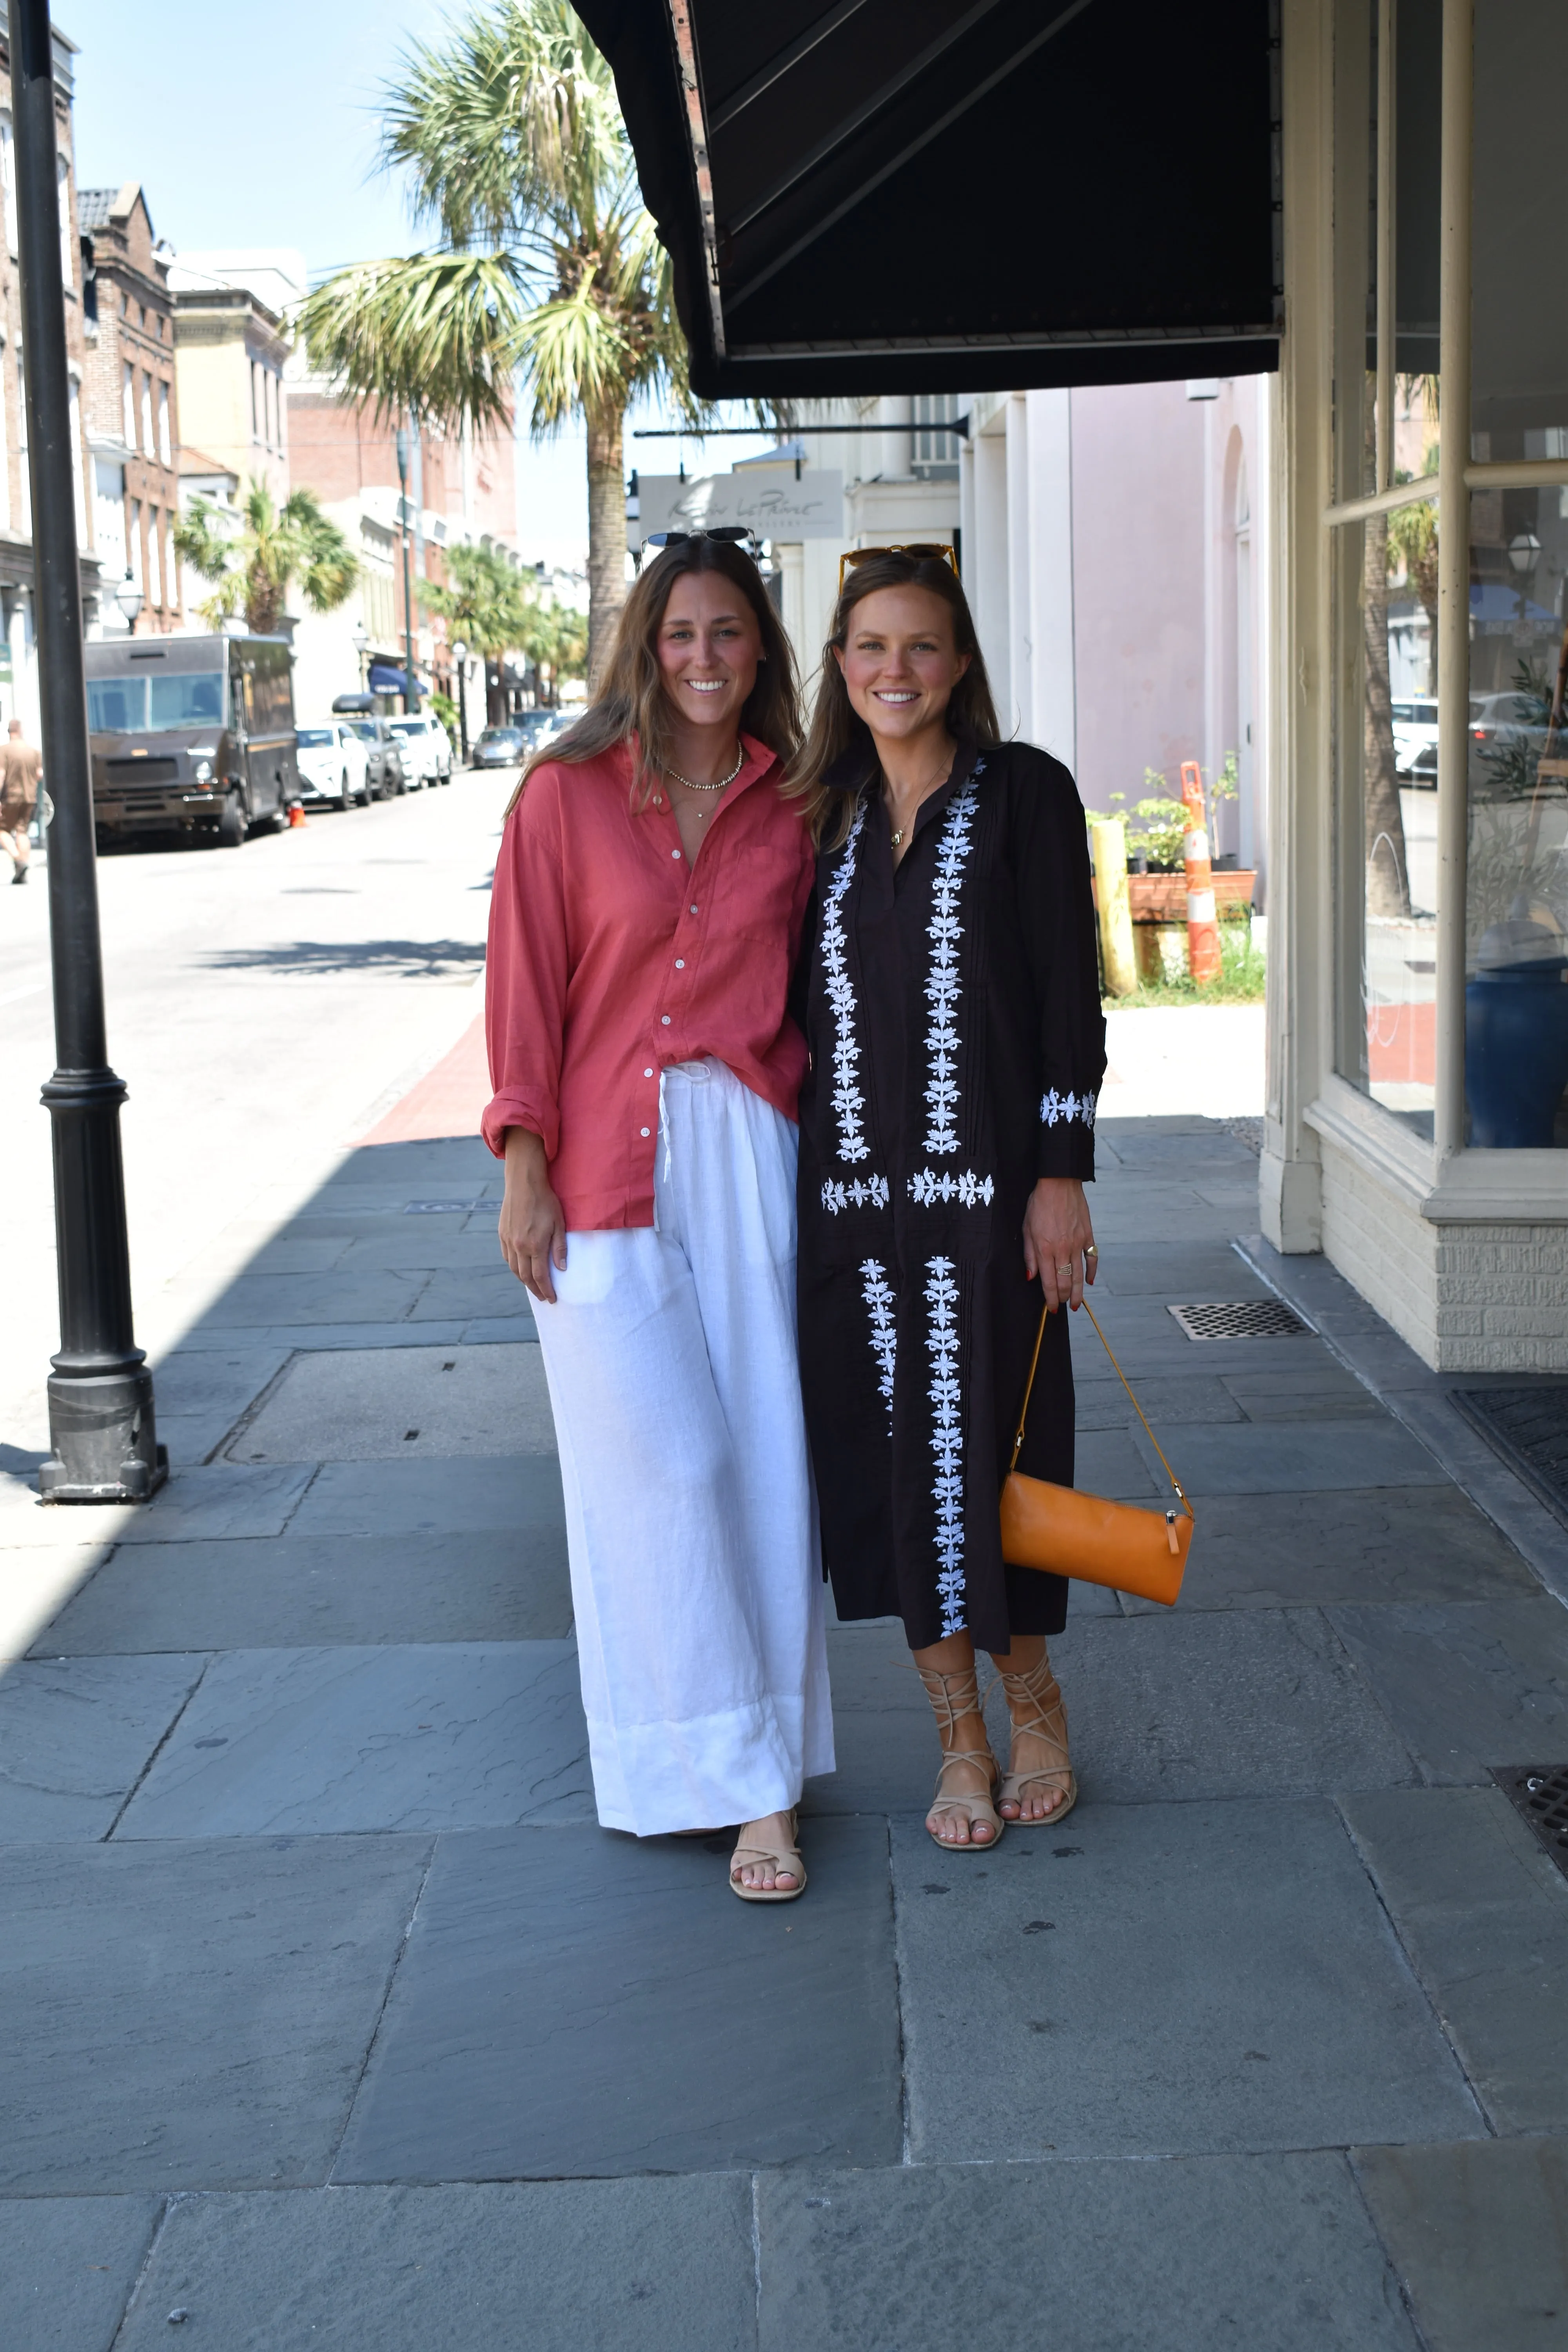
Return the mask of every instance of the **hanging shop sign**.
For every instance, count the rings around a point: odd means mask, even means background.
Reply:
[[[760,539],[785,544],[816,538],[844,539],[842,470],[803,470],[797,478],[793,465],[775,467],[747,467],[734,472],[700,477],[638,475],[638,517],[628,520],[628,543],[635,551],[651,533],[670,530],[700,530],[721,526],[744,527]]]

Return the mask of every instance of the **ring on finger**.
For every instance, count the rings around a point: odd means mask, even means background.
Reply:
[[[1091,1242],[1085,1248],[1084,1253],[1085,1258],[1094,1258],[1098,1257],[1099,1253],[1097,1244]]]

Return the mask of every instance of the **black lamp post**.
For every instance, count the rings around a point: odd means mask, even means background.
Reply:
[[[62,1344],[47,1383],[52,1454],[40,1470],[40,1494],[50,1503],[145,1501],[167,1476],[167,1452],[156,1444],[152,1376],[134,1339],[119,1114],[127,1089],[108,1064],[83,656],[75,486],[65,324],[51,26],[47,0],[11,0],[9,19],[43,754],[53,813],[48,830],[47,876],[57,1068],[41,1093],[51,1119]]]
[[[126,622],[129,635],[133,635],[136,624],[144,604],[143,593],[136,582],[132,572],[128,568],[121,583],[115,592],[114,600]]]
[[[414,677],[410,556],[410,536],[407,504],[407,475],[409,443],[406,429],[399,425],[395,435],[395,448],[400,488],[403,536],[403,562],[405,594],[405,681],[403,701],[405,714],[417,710],[418,706]]]
[[[1542,551],[1541,542],[1531,530],[1516,533],[1507,547],[1508,561],[1517,579],[1518,623],[1521,631],[1528,617],[1528,583],[1534,572]]]
[[[468,759],[468,745],[466,708],[466,664],[468,648],[464,641],[458,640],[453,643],[451,650],[456,667],[458,697],[460,755],[463,764],[467,766]]]

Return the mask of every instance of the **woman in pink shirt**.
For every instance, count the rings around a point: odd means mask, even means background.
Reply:
[[[786,1000],[815,866],[810,833],[783,773],[798,739],[793,655],[752,562],[733,543],[700,534],[668,545],[630,591],[598,696],[581,722],[530,769],[508,814],[495,879],[487,971],[487,1024],[492,1087],[483,1133],[506,1167],[500,1249],[532,1297],[560,1448],[584,1702],[600,1822],[643,1836],[742,1824],[730,1882],[744,1900],[790,1900],[805,1887],[794,1814],[805,1778],[833,1769],[820,1562],[797,1369],[795,1307],[796,1110],[806,1053]]]

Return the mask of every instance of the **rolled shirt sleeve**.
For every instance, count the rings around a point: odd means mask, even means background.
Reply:
[[[482,1116],[481,1133],[492,1154],[504,1157],[506,1130],[520,1126],[542,1137],[547,1159],[553,1160],[560,1149],[560,1079],[570,970],[558,771],[546,767],[537,772],[505,824],[493,887],[486,963],[486,1033],[492,1097]]]

